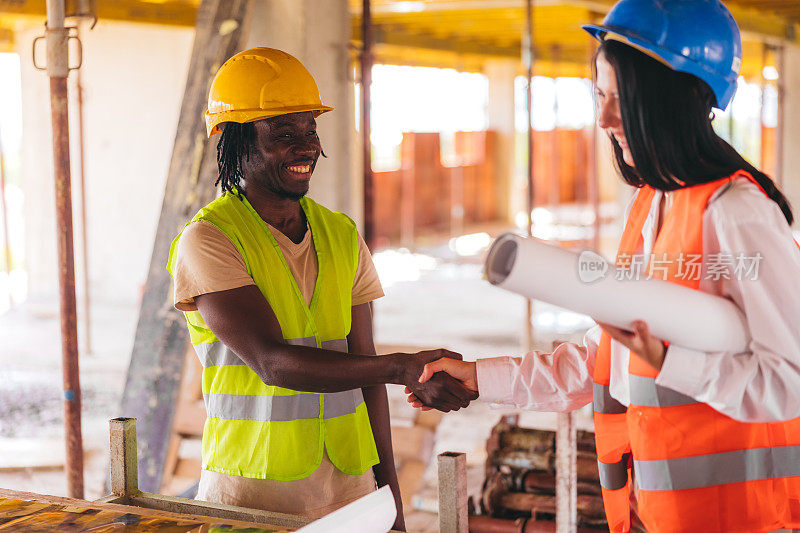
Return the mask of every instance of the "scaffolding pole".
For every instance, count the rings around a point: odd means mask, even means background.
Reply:
[[[764,172],[766,172],[765,165],[766,154],[764,138],[765,122],[766,81],[764,73],[768,61],[769,47],[765,42],[762,42],[762,56],[760,78],[760,88],[761,94],[759,114],[760,160],[760,169]]]
[[[69,71],[68,60],[68,30],[65,26],[65,9],[64,0],[47,0],[47,20],[46,33],[47,55],[47,74],[50,80],[57,232],[62,348],[62,361],[65,419],[66,467],[68,496],[80,499],[84,498],[83,471],[83,453],[81,429],[81,391],[79,377],[73,238],[73,228],[71,194],[67,79]]]
[[[370,251],[374,252],[375,246],[374,177],[371,162],[371,95],[372,69],[374,61],[373,54],[373,30],[371,16],[371,0],[363,0],[362,19],[362,47],[360,60],[361,70],[361,119],[363,171],[364,233],[365,241]]]
[[[526,208],[527,222],[526,233],[530,238],[533,234],[533,230],[534,186],[534,133],[532,116],[533,108],[533,89],[532,85],[534,64],[535,60],[534,53],[534,39],[533,0],[526,0],[526,29],[523,39],[523,55],[526,66],[526,79],[527,83],[526,94],[527,150],[527,204]],[[533,303],[531,299],[526,299],[526,306],[524,330],[524,348],[527,352],[533,349],[534,341],[533,326],[532,322],[534,313]]]
[[[779,187],[783,187],[784,181],[783,156],[784,152],[785,126],[785,46],[781,45],[774,50],[777,56],[778,69],[777,90],[778,99],[777,108],[777,118],[775,148],[775,173],[776,181]]]
[[[599,175],[597,165],[597,161],[598,139],[596,106],[593,106],[593,119],[591,127],[590,149],[588,169],[588,191],[589,201],[592,206],[594,216],[591,246],[595,252],[600,253],[600,233],[601,229],[600,206],[600,192]],[[596,41],[590,38],[588,50],[588,63],[591,64],[594,59],[596,51]],[[600,16],[593,13],[591,19],[593,24]]]

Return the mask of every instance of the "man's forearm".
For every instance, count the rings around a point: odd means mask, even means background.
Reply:
[[[390,383],[403,384],[408,380],[406,375],[408,354],[393,354],[380,357],[355,355],[329,350],[281,344],[277,344],[263,348],[263,353],[253,357],[246,357],[248,365],[267,384],[306,392],[335,392]]]

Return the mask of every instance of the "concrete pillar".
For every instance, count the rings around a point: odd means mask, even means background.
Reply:
[[[515,100],[514,81],[520,67],[518,60],[494,59],[485,61],[483,71],[488,79],[488,128],[497,132],[497,148],[495,156],[497,212],[500,219],[511,220],[514,213],[525,210],[525,198],[512,192],[516,172],[515,163]]]
[[[347,0],[264,0],[255,3],[247,47],[264,46],[281,49],[297,57],[309,70],[318,84],[323,102],[336,110],[318,117],[318,130],[327,159],[320,158],[311,183],[310,196],[329,208],[346,213],[358,221],[361,219],[362,206],[361,193],[361,174],[354,174],[352,161],[358,152],[355,145],[354,94],[349,46],[350,34],[350,17]]]
[[[794,230],[800,230],[800,46],[786,44],[784,50],[784,71],[779,73],[785,93],[780,119],[780,124],[782,128],[783,146],[782,168],[783,190],[792,205],[795,217]]]

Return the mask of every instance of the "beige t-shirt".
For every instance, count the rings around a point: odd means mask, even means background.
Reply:
[[[375,480],[371,469],[359,476],[345,474],[333,465],[325,451],[320,467],[308,477],[299,480],[287,481],[249,478],[202,470],[197,499],[217,503],[302,515],[314,518],[322,516],[374,490]],[[187,311],[196,310],[195,297],[202,294],[227,290],[254,284],[241,255],[233,243],[216,226],[204,221],[197,221],[188,225],[183,232],[177,248],[174,269],[174,306],[180,310]],[[267,224],[280,248],[307,304],[311,301],[316,283],[318,264],[310,228],[306,232],[302,241],[296,244],[278,230]],[[367,247],[359,235],[359,260],[352,293],[352,306],[369,302],[384,295],[378,276]]]
[[[212,224],[204,221],[197,221],[185,226],[178,244],[174,268],[174,306],[181,311],[193,311],[197,309],[193,298],[198,295],[232,289],[255,284],[248,272],[243,258],[236,247],[221,230]],[[318,271],[317,259],[310,228],[306,232],[301,242],[296,244],[277,229],[267,224],[278,244],[305,300],[308,305],[312,299]],[[353,307],[385,296],[367,246],[359,234],[358,265],[354,281],[352,296]]]

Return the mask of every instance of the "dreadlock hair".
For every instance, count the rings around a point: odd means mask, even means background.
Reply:
[[[780,208],[789,224],[793,223],[793,214],[788,201],[770,178],[745,160],[730,144],[718,136],[712,126],[712,107],[717,101],[710,87],[703,81],[692,75],[673,70],[632,47],[615,40],[604,40],[598,49],[594,59],[601,55],[615,68],[622,124],[635,166],[625,163],[622,150],[618,143],[612,138],[615,161],[624,181],[635,187],[646,185],[665,192],[704,183],[728,176],[741,169],[749,172],[767,194]]]
[[[255,141],[255,128],[253,122],[247,123],[226,122],[224,126],[217,145],[217,160],[219,175],[214,185],[220,185],[223,193],[228,192],[237,194],[240,199],[244,193],[239,185],[244,177],[242,166],[243,159],[249,160],[250,148]]]

